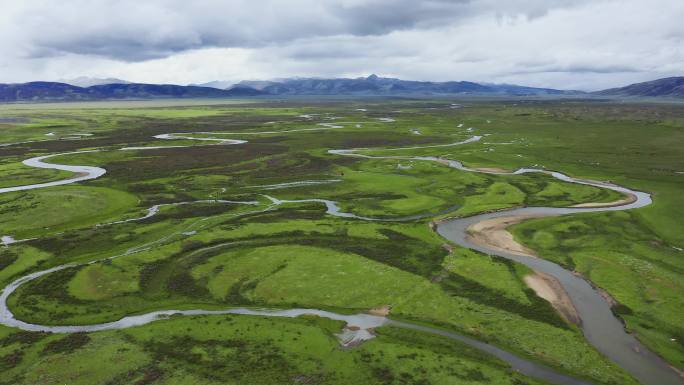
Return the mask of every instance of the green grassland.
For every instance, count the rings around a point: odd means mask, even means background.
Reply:
[[[0,165],[0,172],[2,172],[3,178],[0,182],[0,188],[17,186],[37,183],[50,182],[65,179],[71,177],[73,173],[59,170],[41,169],[36,170],[36,169],[24,165],[19,162],[15,162],[12,160],[8,160],[8,162]]]
[[[571,267],[611,294],[620,304],[613,309],[626,323],[629,328],[636,331],[641,340],[672,362],[683,365],[682,350],[682,335],[681,294],[684,290],[681,278],[682,271],[681,260],[684,253],[666,244],[655,234],[643,230],[649,228],[634,214],[622,212],[603,215],[585,215],[576,218],[546,219],[530,221],[514,227],[516,238],[540,252],[547,258]]]
[[[18,238],[27,238],[46,233],[50,231],[57,232],[72,228],[80,228],[100,223],[110,219],[115,220],[121,216],[121,211],[136,205],[138,200],[135,196],[124,191],[99,187],[92,187],[80,186],[76,188],[70,187],[29,190],[0,195],[0,210],[3,216],[3,221],[0,225],[0,233],[14,235]]]
[[[0,123],[1,143],[42,140],[0,148],[0,187],[60,179],[65,173],[21,166],[20,161],[31,156],[91,149],[102,151],[51,157],[50,162],[105,167],[107,175],[84,183],[0,195],[0,235],[37,239],[0,248],[0,284],[58,264],[88,262],[128,253],[115,259],[61,270],[21,286],[7,302],[19,320],[53,325],[98,323],[161,309],[220,309],[233,306],[308,307],[351,313],[391,304],[391,317],[444,328],[475,337],[567,373],[601,384],[637,383],[587,343],[578,327],[568,324],[522,281],[530,271],[524,266],[456,247],[449,253],[442,238],[428,228],[429,217],[401,223],[390,219],[416,215],[463,215],[516,206],[565,206],[588,202],[611,202],[621,196],[600,188],[564,183],[542,174],[503,176],[458,171],[434,162],[397,159],[367,159],[328,154],[328,149],[367,148],[365,154],[442,156],[475,167],[543,167],[581,177],[608,180],[654,193],[654,205],[638,210],[535,220],[515,226],[515,237],[548,258],[578,270],[621,302],[615,310],[648,346],[676,366],[684,367],[681,273],[684,241],[681,222],[684,161],[678,151],[684,143],[684,112],[670,105],[624,105],[582,102],[477,102],[460,109],[449,108],[450,101],[368,101],[291,102],[159,107],[37,108],[1,109],[0,115],[25,119],[14,123]],[[177,317],[131,329],[65,336],[0,329],[0,383],[205,384],[341,383],[534,384],[538,382],[515,373],[498,360],[458,344],[421,333],[385,327],[378,330],[378,338],[351,349],[341,349],[333,334],[340,330],[340,323],[309,317],[274,319],[244,316]],[[252,132],[320,128],[320,122],[343,126],[328,130],[220,136],[250,141],[240,145],[209,145],[190,140],[156,140],[151,136],[175,132]],[[337,201],[343,211],[390,221],[374,222],[329,216],[318,202],[272,206],[263,194],[283,199],[328,199]],[[163,207],[158,214],[145,220],[105,225],[114,221],[142,217],[151,205],[210,199],[260,202],[256,205],[201,203]],[[390,148],[451,143],[486,134],[482,141],[459,146],[385,151]],[[335,179],[339,182],[264,190],[257,186],[299,181]],[[80,139],[47,139],[46,132],[86,132],[94,134]],[[121,152],[122,147],[192,145],[187,147]]]
[[[245,316],[204,316],[168,320],[128,330],[63,336],[0,330],[0,357],[4,358],[2,383],[17,384],[67,383],[72,384],[119,384],[124,383],[147,384],[246,384],[309,383],[328,384],[455,383],[471,384],[484,383],[537,385],[541,383],[524,377],[476,350],[432,336],[388,327],[380,328],[378,338],[353,349],[340,349],[334,335],[342,325],[338,322],[306,317],[295,319],[268,319]],[[102,365],[103,356],[109,359],[108,365]]]

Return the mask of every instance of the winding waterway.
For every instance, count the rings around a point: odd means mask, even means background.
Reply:
[[[100,167],[86,166],[75,166],[42,162],[46,159],[57,156],[84,153],[95,152],[98,150],[91,150],[89,151],[81,151],[48,155],[40,156],[24,160],[22,163],[27,166],[46,169],[53,169],[77,173],[75,176],[64,179],[51,182],[18,186],[4,188],[0,188],[0,193],[37,189],[74,183],[97,178],[105,174],[106,170]]]
[[[530,168],[523,168],[510,172],[496,171],[468,168],[458,161],[434,157],[390,156],[367,155],[359,152],[370,149],[352,149],[350,150],[330,150],[333,154],[380,159],[402,159],[434,161],[462,171],[502,175],[516,175],[528,173],[544,173],[562,181],[604,188],[619,192],[635,198],[623,204],[609,205],[602,207],[569,207],[565,208],[543,207],[527,207],[504,210],[461,218],[450,219],[437,224],[437,232],[445,238],[461,246],[492,255],[496,255],[525,265],[535,270],[551,275],[557,279],[570,298],[581,320],[581,325],[584,335],[592,345],[643,383],[650,385],[669,385],[684,384],[684,379],[663,360],[644,346],[632,335],[625,330],[623,324],[611,311],[611,306],[598,290],[583,278],[553,262],[539,258],[510,252],[484,244],[472,242],[468,234],[468,228],[478,223],[494,218],[517,217],[531,217],[535,218],[592,212],[619,211],[643,207],[653,203],[650,194],[605,182],[574,178],[559,172]],[[482,136],[474,136],[466,141],[444,145],[417,147],[408,147],[389,149],[391,151],[464,144],[480,140]]]
[[[635,196],[634,202],[608,207],[578,208],[525,207],[454,219],[438,224],[437,231],[446,238],[462,246],[515,261],[557,278],[573,302],[582,321],[582,328],[586,337],[596,348],[647,385],[683,384],[682,378],[663,361],[624,330],[622,323],[612,314],[609,303],[584,279],[552,262],[538,258],[511,253],[469,241],[467,228],[474,224],[488,219],[522,215],[535,217],[606,211],[624,210],[646,206],[651,203],[650,194],[603,182],[572,178],[561,173],[544,170],[523,168],[510,173],[467,168],[457,161],[433,157],[407,156],[381,156],[362,154],[363,149],[329,150],[331,154],[366,158],[403,159],[438,162],[463,171],[508,175],[536,172],[544,173],[563,181],[606,188]],[[116,321],[92,325],[52,326],[32,324],[16,319],[7,305],[7,299],[21,285],[47,274],[79,265],[67,264],[30,274],[16,280],[5,287],[0,295],[0,324],[25,330],[61,333],[88,332],[124,328],[142,325],[177,314],[184,315],[217,314],[241,314],[257,316],[290,317],[311,314],[346,322],[346,327],[338,337],[343,345],[352,345],[373,337],[373,329],[384,324],[431,333],[462,342],[491,354],[507,362],[515,369],[527,375],[561,385],[580,385],[588,383],[559,373],[543,365],[529,361],[491,345],[447,331],[366,314],[344,315],[316,309],[256,309],[235,308],[220,310],[164,310],[123,318]],[[78,173],[73,177],[58,181],[4,188],[0,189],[1,193],[57,186],[97,178],[105,174],[106,170],[100,167],[63,165],[43,162],[43,160],[55,156],[97,151],[93,150],[41,156],[25,160],[23,164],[34,167],[63,170]],[[365,220],[393,220],[361,217],[354,214],[341,212],[336,202],[322,199],[307,199],[286,201],[268,197],[272,204],[307,202],[318,202],[326,205],[328,215]],[[192,133],[156,135],[155,139],[197,140],[215,142],[211,144],[241,144],[247,141],[217,138],[195,137]],[[462,145],[480,140],[482,136],[474,136],[464,141],[443,145],[394,148],[389,151]],[[155,214],[160,207],[152,207],[145,216],[115,223],[145,219]],[[119,150],[148,150],[168,147],[127,147]],[[428,217],[436,214],[426,214],[394,220],[410,220]],[[139,248],[121,255],[126,255],[143,250]],[[254,204],[255,202],[225,202],[230,203]],[[231,136],[237,133],[217,133]]]

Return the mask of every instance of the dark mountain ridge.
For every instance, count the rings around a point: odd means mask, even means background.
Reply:
[[[542,96],[636,97],[684,97],[684,77],[673,77],[590,93],[579,91],[530,87],[506,84],[490,84],[461,81],[434,82],[403,80],[372,75],[367,77],[323,79],[319,78],[297,78],[272,81],[243,81],[225,89],[193,85],[185,86],[168,84],[119,83],[81,87],[59,82],[33,82],[18,84],[0,84],[0,102],[45,101],[69,101],[180,98],[213,98],[312,95],[330,96],[339,95],[362,96],[453,96],[461,95],[476,96]]]
[[[680,77],[671,77],[659,79],[651,81],[632,84],[624,87],[608,89],[596,92],[594,94],[598,95],[611,96],[651,97],[671,97],[680,98],[684,97],[684,76]]]
[[[466,81],[458,81],[436,82],[403,80],[394,78],[379,77],[375,74],[367,77],[323,79],[319,78],[296,78],[270,82],[256,81],[242,81],[238,85],[252,87],[273,95],[456,95],[460,94],[479,95],[570,95],[582,94],[582,92],[529,87],[513,85],[484,84]]]
[[[222,90],[208,87],[152,84],[135,83],[98,85],[87,87],[79,87],[64,83],[52,82],[31,82],[19,84],[0,84],[0,102],[31,101],[67,101],[90,100],[125,99],[187,98],[217,98],[232,97],[255,96],[263,94],[261,91],[239,87],[227,90]]]

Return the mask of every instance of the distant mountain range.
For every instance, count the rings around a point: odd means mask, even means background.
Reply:
[[[170,98],[216,98],[257,96],[264,93],[251,88],[238,87],[228,90],[224,90],[207,87],[171,85],[144,84],[138,83],[97,85],[88,87],[80,87],[68,84],[55,82],[31,82],[19,84],[0,84],[0,102],[33,101],[73,101],[119,99],[147,99]]]
[[[651,81],[633,84],[619,88],[614,88],[596,92],[593,94],[612,96],[628,96],[651,97],[671,97],[680,98],[684,97],[684,77],[670,77]]]
[[[555,95],[571,95],[582,94],[578,91],[568,91],[544,88],[538,88],[510,85],[483,84],[465,81],[434,82],[414,81],[380,77],[374,74],[364,78],[342,78],[328,79],[306,78],[300,79],[296,78],[270,82],[258,81],[241,81],[237,86],[250,87],[271,95],[460,95],[466,94],[473,95]]]
[[[76,78],[69,81],[81,85],[56,82],[33,82],[18,84],[0,84],[0,102],[35,101],[67,101],[121,99],[196,98],[211,98],[312,95],[389,96],[507,96],[520,97],[524,96],[595,97],[684,97],[684,77],[673,77],[590,93],[579,91],[529,87],[517,85],[479,83],[464,81],[432,82],[402,80],[371,75],[367,77],[323,79],[313,78],[297,78],[272,81],[243,81],[236,84],[220,81],[188,86],[131,83],[118,79]]]

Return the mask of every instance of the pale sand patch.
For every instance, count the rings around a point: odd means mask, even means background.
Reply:
[[[488,247],[497,250],[525,256],[537,256],[534,251],[522,245],[515,241],[512,234],[505,229],[510,226],[514,225],[528,219],[535,218],[544,217],[544,215],[520,215],[518,216],[507,216],[488,219],[474,224],[470,226],[466,229],[467,234],[466,239],[471,242],[481,246]],[[633,194],[627,194],[622,198],[613,202],[597,203],[585,203],[572,206],[570,207],[583,207],[588,208],[620,206],[635,202],[638,198]]]
[[[514,240],[513,235],[505,229],[510,226],[531,218],[536,218],[542,216],[528,215],[521,215],[519,216],[512,216],[492,218],[473,224],[467,228],[467,240],[478,245],[518,255],[529,256],[536,256],[534,251],[520,244]]]
[[[624,197],[618,200],[612,202],[596,203],[597,202],[589,203],[584,203],[571,206],[572,207],[596,208],[599,207],[608,207],[619,206],[623,205],[630,204],[636,201],[637,199],[636,195],[630,193],[626,193]]]
[[[382,306],[374,308],[368,310],[368,314],[372,314],[370,315],[385,317],[389,315],[391,310],[391,306],[389,305],[382,305]]]
[[[510,173],[510,171],[502,168],[490,167],[482,167],[478,168],[472,168],[472,170],[488,173]]]
[[[564,289],[555,277],[539,272],[535,273],[524,277],[525,283],[540,297],[548,301],[561,316],[567,321],[580,326],[581,320],[574,305]]]

